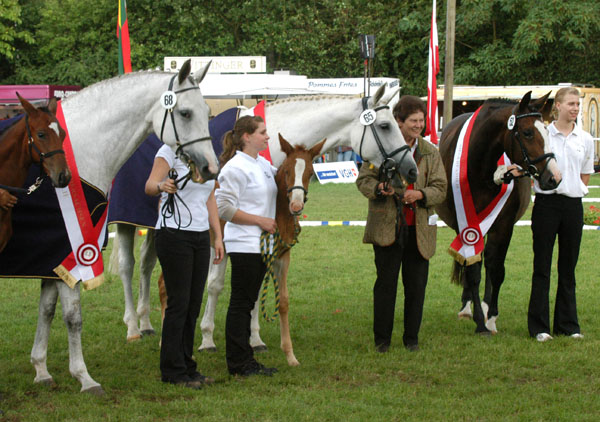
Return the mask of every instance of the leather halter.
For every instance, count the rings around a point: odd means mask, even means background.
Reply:
[[[524,169],[523,174],[518,177],[532,176],[538,180],[548,167],[549,159],[556,159],[553,152],[543,154],[533,159],[530,158],[523,144],[518,128],[517,121],[520,119],[528,117],[535,117],[541,119],[543,115],[539,112],[530,112],[515,116],[515,122],[514,126],[511,130],[513,136],[517,141],[520,147],[526,169]],[[546,164],[540,173],[535,165],[544,160],[547,160]],[[509,173],[504,175],[504,179],[511,180],[512,173],[508,172]]]
[[[304,201],[302,202],[306,203],[308,200],[308,191],[303,186],[297,185],[293,185],[295,186],[290,187],[287,191],[288,194],[292,193],[293,190],[302,190],[304,193]],[[301,211],[297,213],[293,213],[296,215],[299,215]]]
[[[376,130],[374,123],[373,123],[368,126],[370,126],[378,148],[384,159],[382,166],[388,170],[386,171],[393,172],[397,171],[397,167],[401,164],[410,150],[410,146],[406,144],[396,149],[389,154],[385,150]],[[364,126],[359,149],[359,154],[362,158],[362,148],[365,136],[367,126]],[[370,97],[362,97],[362,105],[363,111],[368,110],[368,101]],[[403,151],[404,151],[399,162],[398,162],[391,157]],[[374,111],[376,112],[383,109],[389,109],[389,106],[386,105],[375,108]]]
[[[63,149],[58,149],[44,153],[40,150],[34,142],[29,124],[28,116],[26,113],[25,118],[25,122],[27,133],[28,139],[28,143],[29,151],[32,162],[41,166],[43,165],[43,160],[57,154],[61,153],[64,155],[65,153]],[[40,157],[39,163],[34,161],[32,148],[36,151]]]
[[[165,109],[165,112],[161,128],[160,140],[164,143],[163,138],[164,131],[167,118],[167,115],[170,115],[171,121],[175,135],[177,148],[176,151],[176,156],[186,163],[190,171],[186,177],[191,178],[195,165],[193,161],[190,157],[184,150],[185,147],[198,142],[207,141],[212,141],[212,137],[210,136],[198,138],[186,143],[181,143],[179,137],[176,127],[173,111],[176,104],[174,104],[172,108]],[[189,90],[200,89],[199,86],[193,86],[175,91],[175,95]],[[169,83],[168,91],[172,91],[174,80],[178,75],[174,74]]]
[[[43,163],[44,159],[49,158],[57,154],[65,154],[63,148],[43,153],[34,142],[29,123],[28,115],[25,113],[25,123],[28,139],[28,149],[32,163],[40,166],[40,176],[38,176],[33,184],[27,188],[16,187],[0,184],[0,188],[15,193],[23,193],[29,195],[32,193],[42,184],[44,176],[43,171]],[[35,150],[40,157],[39,162],[34,161],[33,150]]]

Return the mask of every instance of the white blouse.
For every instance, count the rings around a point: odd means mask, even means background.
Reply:
[[[260,155],[255,159],[242,151],[237,151],[235,156],[228,161],[221,171],[218,178],[220,187],[216,191],[215,195],[220,217],[227,221],[224,231],[224,243],[227,252],[260,253],[260,237],[263,229],[256,225],[242,225],[231,222],[232,217],[238,209],[250,214],[271,218],[275,218],[277,187],[274,179],[277,169]]]
[[[588,194],[588,189],[581,179],[581,174],[590,174],[594,173],[594,149],[593,140],[590,134],[586,132],[576,125],[571,133],[565,137],[555,126],[553,121],[548,127],[551,150],[555,154],[558,167],[562,176],[562,180],[558,187],[552,190],[544,190],[540,189],[538,181],[534,181],[534,192],[542,194],[558,194],[575,198],[579,198]]]
[[[159,229],[164,226],[175,229],[179,228],[185,231],[194,231],[199,232],[209,230],[208,210],[206,203],[215,185],[214,180],[208,181],[202,184],[193,182],[189,180],[184,189],[178,190],[177,193],[181,200],[175,196],[175,200],[177,207],[175,213],[163,221],[162,208],[169,194],[162,191],[159,206],[159,216],[154,229]],[[189,170],[187,166],[178,158],[169,146],[163,145],[158,151],[155,157],[163,158],[167,162],[169,166],[177,171],[179,178],[187,174]]]

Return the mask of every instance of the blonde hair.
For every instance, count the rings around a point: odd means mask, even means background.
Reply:
[[[264,123],[263,117],[257,116],[244,116],[236,121],[233,130],[226,132],[223,138],[223,151],[219,157],[221,165],[222,166],[232,158],[238,150],[241,151],[244,146],[244,142],[242,138],[243,134],[247,133],[250,134],[254,133],[257,129],[260,123]]]
[[[558,119],[558,111],[556,107],[556,103],[562,103],[564,99],[567,95],[576,95],[579,99],[581,95],[579,91],[576,87],[565,87],[559,89],[556,93],[554,98],[554,102],[552,108],[552,114],[555,119]]]

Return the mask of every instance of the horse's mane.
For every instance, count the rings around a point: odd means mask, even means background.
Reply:
[[[266,102],[266,107],[291,102],[311,101],[332,100],[343,99],[347,100],[351,100],[357,98],[357,96],[342,95],[336,94],[322,94],[318,95],[309,95],[303,96],[291,97],[280,99],[270,102]]]
[[[13,120],[7,124],[6,123],[8,122],[4,122],[0,121],[0,142],[12,127],[13,128],[17,123],[19,123],[24,115],[18,115],[14,117],[13,116]],[[16,117],[21,116],[21,119]]]
[[[73,94],[69,97],[74,97],[82,93],[96,89],[101,89],[107,85],[112,84],[116,81],[124,80],[132,77],[136,77],[142,74],[150,76],[157,75],[161,75],[168,74],[168,72],[158,70],[150,69],[148,70],[143,70],[137,71],[115,76],[111,78],[99,81],[87,86],[80,91]]]

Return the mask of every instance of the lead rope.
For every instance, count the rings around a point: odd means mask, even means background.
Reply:
[[[279,280],[274,269],[274,260],[279,257],[279,251],[289,249],[298,243],[298,235],[300,231],[299,219],[295,218],[295,234],[292,243],[287,243],[282,240],[278,228],[273,235],[263,230],[260,240],[261,257],[267,268],[263,284],[262,293],[260,299],[260,311],[264,319],[268,322],[273,322],[279,315],[280,296],[279,285]],[[275,300],[275,309],[272,315],[268,315],[266,309],[266,297],[268,292],[269,278],[273,281]]]

